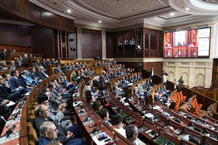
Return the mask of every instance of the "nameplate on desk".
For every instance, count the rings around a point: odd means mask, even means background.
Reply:
[[[20,122],[21,117],[20,114],[17,118],[8,120],[6,123],[6,125],[10,125],[15,123]]]
[[[95,122],[91,119],[83,122],[84,125],[88,125],[93,123]]]
[[[149,130],[145,132],[147,134],[153,131],[150,129]]]
[[[135,123],[137,121],[133,118],[128,119],[124,120],[129,124]]]
[[[87,112],[80,112],[79,111],[78,116],[82,116],[87,114]]]
[[[21,111],[21,108],[17,108],[13,110],[12,115],[17,113]]]

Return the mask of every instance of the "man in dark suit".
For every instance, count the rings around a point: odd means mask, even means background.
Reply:
[[[153,67],[150,71],[150,77],[154,83],[154,71]]]
[[[12,92],[19,90],[19,89],[23,88],[21,85],[20,81],[18,80],[19,74],[20,73],[16,70],[17,71],[14,70],[12,71],[11,72],[11,77],[9,81],[9,84],[12,90]]]
[[[7,52],[6,48],[3,48],[0,54],[1,59],[5,60],[6,59],[8,58]]]
[[[49,77],[44,71],[44,67],[42,66],[38,67],[36,67],[36,72],[35,73],[36,77],[37,77],[41,80],[43,80]]]
[[[36,117],[34,121],[34,126],[38,135],[41,135],[40,128],[41,125],[45,122],[50,121],[54,123],[57,128],[58,133],[57,134],[57,138],[60,138],[61,143],[69,145],[84,145],[82,138],[74,138],[79,135],[77,134],[79,133],[78,126],[73,126],[67,129],[61,126],[51,119],[49,117],[49,111],[48,106],[41,104],[42,105],[38,105],[35,109],[35,113]]]
[[[15,101],[15,102],[21,98],[21,96],[20,92],[14,92],[12,93],[10,88],[8,88],[9,86],[6,87],[5,81],[4,78],[0,77],[0,93],[2,98],[10,100]]]
[[[56,69],[55,67],[54,71],[55,74],[62,73],[63,73],[61,69],[61,66],[57,64]]]

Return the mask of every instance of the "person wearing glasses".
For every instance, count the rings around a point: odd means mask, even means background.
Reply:
[[[49,111],[48,106],[41,104],[42,105],[38,105],[35,109],[35,113],[36,119],[35,117],[34,123],[33,125],[37,132],[38,136],[41,136],[41,129],[40,129],[42,124],[46,122],[50,121],[56,126],[57,130],[57,138],[60,138],[60,142],[65,145],[65,144],[70,145],[85,145],[83,139],[81,138],[79,138],[79,130],[78,126],[74,125],[72,127],[68,127],[68,128],[63,127],[54,121],[49,117]],[[45,144],[40,144],[43,145]]]
[[[40,127],[40,136],[38,140],[38,145],[46,145],[51,142],[57,140],[61,139],[56,137],[58,136],[57,135],[58,131],[54,123],[50,121],[46,121],[48,122],[44,122]]]

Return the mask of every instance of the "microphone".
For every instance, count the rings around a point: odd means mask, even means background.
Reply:
[[[7,122],[3,116],[0,116],[2,120],[6,123]]]
[[[13,132],[16,127],[16,125],[14,125],[8,129],[4,135],[4,137],[5,135],[7,139]]]

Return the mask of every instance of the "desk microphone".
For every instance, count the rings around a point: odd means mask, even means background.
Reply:
[[[6,123],[7,122],[3,116],[0,116],[2,120]]]
[[[11,135],[16,127],[16,125],[14,125],[8,129],[4,135],[4,137],[5,135],[7,139],[10,135],[10,133]]]

